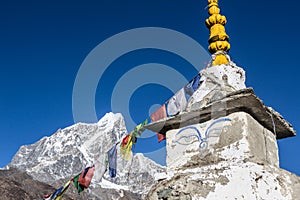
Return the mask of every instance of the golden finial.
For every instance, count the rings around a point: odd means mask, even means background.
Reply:
[[[220,15],[220,9],[218,5],[218,0],[208,0],[208,12],[210,16],[206,21],[206,25],[207,27],[210,31],[210,36],[208,41],[209,43],[209,48],[208,48],[211,54],[216,54],[215,57],[212,62],[212,66],[214,66],[222,64],[226,64],[229,62],[229,58],[226,53],[230,50],[229,37],[226,33],[225,31],[225,27],[224,27],[227,21],[225,16]]]

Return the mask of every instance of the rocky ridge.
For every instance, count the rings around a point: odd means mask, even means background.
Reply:
[[[41,199],[43,198],[43,194],[47,194],[49,191],[53,191],[56,189],[55,188],[49,185],[35,180],[25,172],[21,172],[15,169],[13,169],[7,170],[4,169],[0,170],[0,186],[1,200],[15,200],[19,199],[28,200]],[[68,200],[72,199],[68,194],[63,199]]]

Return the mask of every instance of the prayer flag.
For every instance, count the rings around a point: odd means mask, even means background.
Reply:
[[[200,74],[197,74],[184,88],[185,92],[189,95],[192,96],[194,92],[198,89],[200,82]]]
[[[98,159],[96,160],[94,164],[95,166],[95,174],[93,178],[97,181],[95,182],[100,182],[104,174],[107,170],[108,161],[107,154],[108,153],[104,153],[100,152]]]
[[[47,196],[45,200],[60,200],[67,189],[68,189],[71,182],[71,180],[70,180],[63,186],[62,186],[53,193],[52,194],[51,196],[49,195],[48,199]]]
[[[148,125],[148,119],[144,120],[143,122],[136,126],[133,132],[135,136],[139,136],[140,137],[143,131],[144,133],[145,129],[144,127],[147,123]]]
[[[110,177],[112,178],[116,177],[117,163],[117,144],[115,145],[109,150],[107,154],[108,154],[108,158],[109,170]]]
[[[78,181],[80,184],[81,185],[85,187],[86,188],[88,188],[94,175],[95,168],[93,165],[92,167],[88,167],[85,169],[84,169],[79,178]]]
[[[123,138],[122,142],[120,146],[120,150],[122,157],[126,160],[130,160],[132,152],[131,150],[132,150],[133,141],[132,140],[132,133]]]
[[[153,122],[157,121],[161,119],[163,119],[167,117],[166,110],[166,106],[165,104],[161,106],[157,111],[153,113],[150,117],[152,121]],[[158,142],[160,142],[164,140],[165,140],[165,135],[161,134],[158,131],[157,135],[158,139]]]
[[[80,173],[73,178],[74,187],[77,189],[78,193],[82,192],[84,190],[84,186],[81,185],[78,180],[79,180],[81,173]]]
[[[181,90],[180,90],[168,101],[167,106],[167,112],[168,116],[174,116],[178,114],[184,110],[186,108],[187,102],[185,95],[185,91],[183,87]]]

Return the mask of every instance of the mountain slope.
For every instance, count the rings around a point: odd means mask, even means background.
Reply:
[[[125,190],[141,195],[146,193],[155,181],[154,175],[158,172],[164,172],[166,169],[140,154],[137,154],[129,161],[122,160],[118,151],[117,166],[117,177],[113,178],[109,178],[108,171],[104,175],[104,179],[101,179],[100,175],[103,168],[106,152],[115,144],[121,140],[127,133],[123,117],[119,114],[107,113],[98,123],[92,124],[87,124],[81,123],[59,130],[50,137],[45,137],[31,145],[26,145],[21,147],[12,160],[8,167],[12,167],[28,173],[36,180],[54,185],[56,188],[66,180],[81,172],[84,168],[93,164],[98,167],[95,171],[95,175],[89,193],[93,196],[99,196],[98,199],[103,199],[103,188],[107,191],[112,190],[111,195],[118,194],[120,198]],[[96,195],[94,191],[98,191]]]
[[[51,186],[41,182],[35,180],[30,176],[24,172],[21,172],[15,169],[11,169],[9,170],[0,170],[0,188],[1,200],[17,200],[21,199],[25,200],[42,199],[43,195],[56,190],[55,189],[55,188]],[[65,194],[64,199],[66,200],[73,199],[66,195]]]

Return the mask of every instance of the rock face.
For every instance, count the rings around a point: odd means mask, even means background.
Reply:
[[[146,193],[155,182],[154,175],[158,172],[164,172],[165,168],[155,163],[141,154],[136,154],[131,161],[126,161],[121,158],[118,152],[117,167],[117,177],[112,179],[106,171],[103,178],[100,177],[104,166],[105,153],[123,137],[127,132],[122,114],[107,113],[98,123],[92,124],[86,124],[80,123],[58,131],[49,137],[45,137],[34,144],[21,147],[8,166],[10,168],[15,168],[21,171],[25,171],[39,181],[48,183],[58,187],[66,180],[81,172],[84,168],[93,164],[97,167],[90,190],[83,192],[89,194],[88,199],[110,199],[113,195],[115,199],[128,196],[132,199],[138,199],[142,195]],[[72,187],[71,191],[75,192]],[[80,197],[86,199],[87,197]]]
[[[56,191],[54,190],[56,189],[51,186],[41,182],[35,180],[30,176],[24,172],[21,172],[15,169],[12,169],[8,170],[0,170],[0,186],[1,200],[19,200],[21,199],[26,200],[41,199],[43,198],[43,194],[47,194],[50,191]],[[72,199],[67,195],[65,195],[64,198],[66,200]]]

